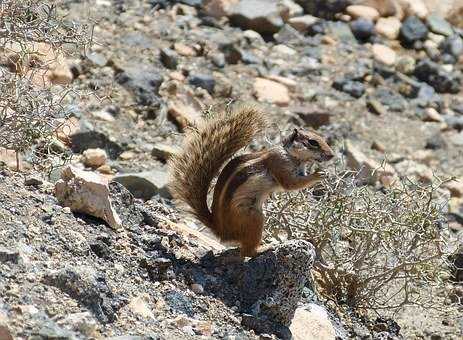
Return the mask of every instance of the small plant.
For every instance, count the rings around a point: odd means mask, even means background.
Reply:
[[[63,124],[67,114],[63,103],[70,90],[65,82],[60,79],[63,75],[55,71],[65,63],[64,50],[73,47],[77,50],[83,50],[90,42],[87,28],[65,20],[59,13],[55,2],[34,0],[5,0],[0,2],[0,149],[14,150],[17,154],[30,150],[33,144],[41,140],[43,149],[46,149],[54,133]]]
[[[326,264],[315,267],[314,277],[322,294],[340,304],[346,304],[355,308],[378,311],[387,310],[396,311],[406,305],[428,306],[434,304],[429,295],[442,288],[449,275],[449,267],[447,261],[448,249],[446,241],[446,227],[444,211],[447,201],[439,197],[439,188],[442,183],[425,186],[405,180],[388,189],[376,190],[368,186],[360,185],[357,179],[357,173],[344,170],[329,174],[321,188],[296,192],[278,194],[271,198],[266,208],[268,240],[286,238],[303,238],[315,244],[320,260]]]

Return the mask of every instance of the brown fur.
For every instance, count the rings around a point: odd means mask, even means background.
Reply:
[[[303,132],[296,130],[283,141],[283,145],[268,150],[242,155],[231,160],[222,170],[215,185],[211,212],[207,205],[207,194],[212,181],[224,163],[240,149],[250,143],[256,134],[262,131],[266,124],[263,114],[254,108],[242,108],[226,116],[221,114],[189,134],[186,139],[183,152],[171,159],[170,164],[172,175],[170,189],[174,197],[183,201],[191,207],[194,215],[217,235],[222,241],[238,243],[241,247],[241,256],[254,256],[261,242],[264,220],[262,205],[272,192],[283,190],[295,190],[312,186],[320,181],[322,177],[321,173],[305,174],[305,165],[314,161],[323,162],[333,157],[333,152],[323,138],[313,132]]]

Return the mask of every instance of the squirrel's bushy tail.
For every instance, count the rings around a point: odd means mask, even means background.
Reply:
[[[169,189],[173,197],[189,205],[193,215],[208,227],[214,231],[214,224],[212,214],[207,205],[207,195],[212,181],[226,161],[242,148],[250,144],[254,137],[266,128],[266,120],[264,114],[256,108],[251,106],[241,106],[228,112],[224,112],[206,120],[187,132],[182,149],[169,160],[170,180]]]

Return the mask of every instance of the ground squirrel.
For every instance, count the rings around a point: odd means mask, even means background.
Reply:
[[[313,186],[322,179],[322,173],[306,174],[306,166],[311,163],[328,161],[334,156],[333,151],[322,137],[313,132],[303,132],[296,129],[278,146],[262,151],[240,155],[230,160],[221,172],[214,187],[213,202],[210,210],[207,203],[207,196],[211,183],[226,161],[242,148],[250,144],[255,137],[266,128],[266,116],[258,109],[248,106],[243,106],[206,120],[190,130],[186,135],[182,151],[170,158],[169,165],[171,179],[169,187],[173,197],[189,205],[195,217],[211,229],[221,241],[240,244],[240,253],[242,257],[255,256],[261,241],[264,221],[262,206],[264,202],[272,192],[295,190]]]

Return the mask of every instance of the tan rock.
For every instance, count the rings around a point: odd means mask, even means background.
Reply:
[[[406,16],[410,16],[414,15],[420,17],[418,18],[424,19],[428,16],[429,12],[429,11],[424,1],[420,0],[398,0],[398,2],[401,6]]]
[[[444,120],[437,110],[431,107],[427,108],[426,108],[424,112],[425,112],[425,116],[423,117],[423,121],[434,122],[444,122]]]
[[[14,340],[12,334],[9,329],[7,325],[8,324],[1,323],[0,321],[0,339],[3,340]]]
[[[55,195],[62,206],[69,207],[72,211],[84,213],[105,220],[113,229],[120,229],[122,225],[121,219],[112,206],[108,184],[108,180],[96,173],[78,169],[72,166],[67,166],[62,170],[61,179],[56,182],[55,187]]]
[[[397,57],[396,52],[387,46],[380,44],[375,44],[372,46],[373,56],[374,54],[374,59],[388,66],[392,66],[395,65]]]
[[[281,54],[292,56],[297,54],[297,51],[287,46],[282,44],[278,44],[273,47],[272,50],[274,52]]]
[[[358,5],[362,5],[372,7],[376,9],[382,17],[386,17],[393,16],[397,17],[402,20],[403,16],[403,12],[401,7],[397,0],[357,0],[353,2]]]
[[[94,148],[96,149],[88,149],[83,152],[82,157],[82,163],[88,167],[97,168],[105,164],[107,160],[107,155],[105,150],[98,148]]]
[[[284,85],[290,90],[292,91],[296,90],[297,84],[297,83],[295,80],[285,77],[274,75],[269,75],[267,78],[270,80],[275,81]]]
[[[379,18],[375,26],[375,29],[378,34],[392,40],[397,39],[398,36],[400,31],[401,26],[401,22],[398,18],[394,17],[389,17],[387,18]]]
[[[178,152],[178,148],[174,147],[170,145],[159,143],[158,143],[153,146],[153,148],[150,154],[154,157],[165,161],[167,160],[173,155]]]
[[[155,317],[151,309],[148,304],[148,302],[149,296],[146,294],[142,294],[132,299],[128,305],[128,308],[134,313],[144,318],[150,319],[154,319]]]
[[[285,85],[279,83],[274,81],[262,78],[256,78],[254,85],[254,91],[256,96],[258,100],[272,103],[281,106],[287,106],[290,101],[290,97],[288,89]]]
[[[191,105],[182,102],[177,100],[169,103],[168,113],[171,118],[177,125],[181,130],[185,130],[188,126],[192,126],[196,124],[202,120],[200,112],[196,110],[196,108]]]
[[[230,8],[234,5],[240,1],[238,0],[206,0],[203,4],[204,11],[210,16],[215,18],[219,18],[224,17],[230,15]]]
[[[180,55],[188,57],[193,57],[197,55],[197,54],[196,50],[192,47],[182,43],[180,43],[179,42],[174,44],[174,48],[176,52]]]
[[[321,307],[312,303],[309,308],[311,309],[297,308],[290,327],[291,332],[295,340],[334,340],[336,337],[336,333],[326,311]]]
[[[378,10],[372,7],[360,5],[351,5],[346,8],[347,15],[348,14],[354,19],[361,18],[368,19],[374,21],[375,21],[379,18],[380,14],[379,14]]]
[[[319,20],[319,19],[313,16],[309,15],[305,15],[301,16],[295,17],[289,19],[288,24],[297,30],[304,33],[308,31],[309,28]]]

